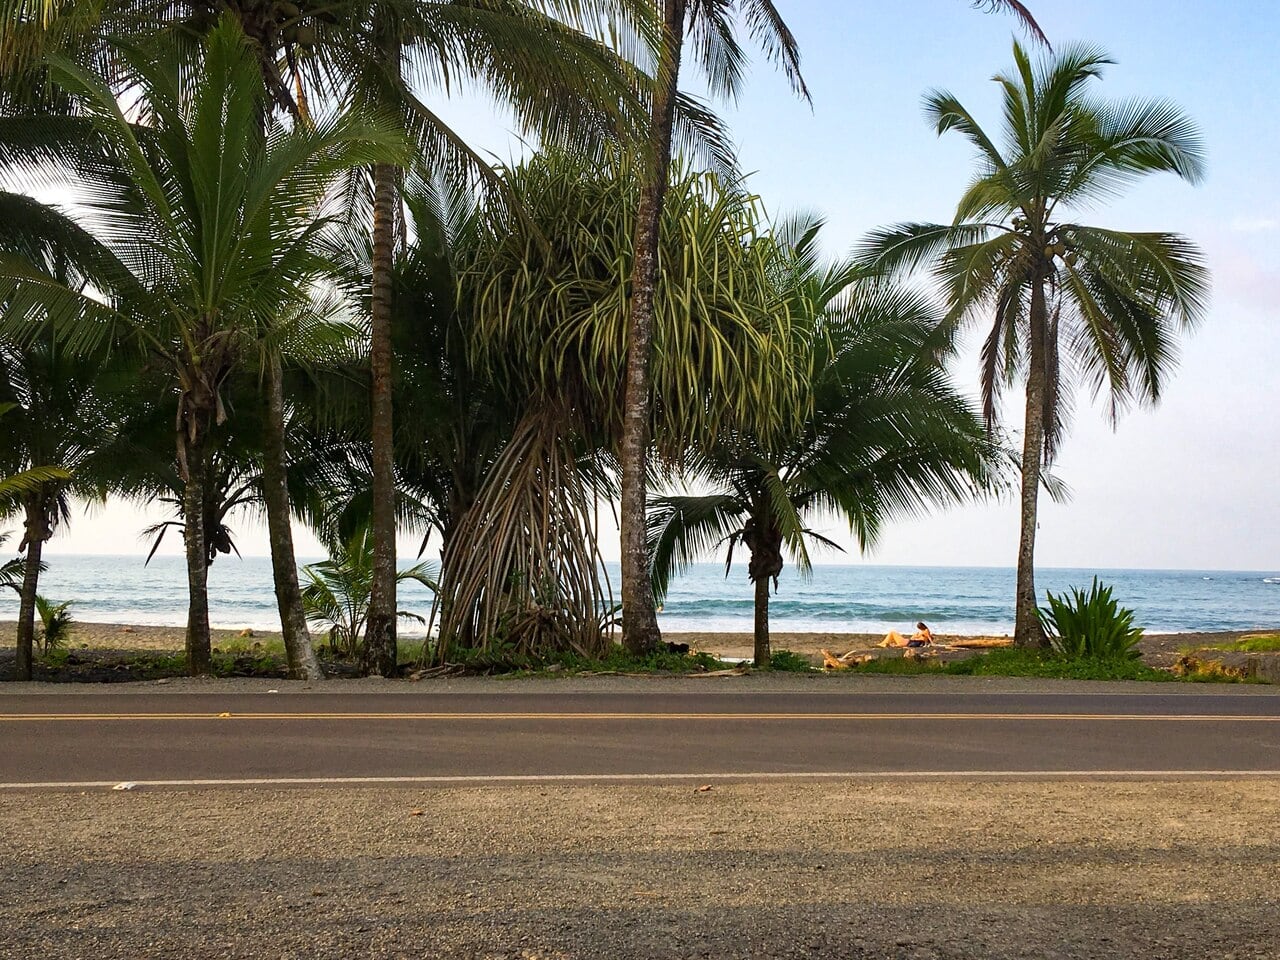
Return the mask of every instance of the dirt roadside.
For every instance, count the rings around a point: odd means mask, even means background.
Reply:
[[[540,786],[435,790],[338,790],[0,794],[7,847],[0,870],[0,957],[61,958],[421,958],[603,960],[682,958],[891,958],[914,960],[1117,958],[1271,960],[1280,955],[1280,819],[1271,816],[1276,780],[1182,782],[951,782],[722,784],[702,793],[690,787]]]

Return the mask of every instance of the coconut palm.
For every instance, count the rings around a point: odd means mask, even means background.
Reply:
[[[633,652],[649,651],[660,641],[646,545],[646,498],[649,408],[652,399],[650,369],[653,353],[655,288],[658,277],[658,235],[672,154],[673,113],[687,38],[692,44],[694,56],[712,92],[732,96],[740,89],[745,58],[734,31],[739,19],[771,60],[780,65],[797,95],[810,98],[800,73],[798,45],[772,0],[654,0],[661,10],[663,30],[656,57],[656,85],[650,104],[650,118],[641,153],[646,161],[646,176],[636,220],[635,257],[630,283],[631,299],[626,333],[627,357],[624,427],[620,444],[623,626],[624,641]],[[1046,39],[1027,8],[1017,0],[979,0],[974,6],[1010,11],[1042,42]]]
[[[617,131],[618,108],[638,103],[635,92],[608,51],[542,11],[566,13],[574,20],[601,18],[628,4],[590,0],[478,4],[436,3],[414,4],[415,18],[385,1],[370,5],[369,32],[358,49],[346,50],[357,86],[373,102],[393,104],[433,162],[482,169],[471,152],[414,93],[415,80],[434,84],[440,72],[457,72],[478,81],[511,107],[522,127],[550,143],[583,143]],[[396,232],[404,212],[397,193],[404,174],[392,164],[375,165],[372,177],[371,324],[372,486],[375,575],[365,647],[369,670],[385,674],[395,670],[395,510],[392,337]]]
[[[13,408],[0,426],[6,440],[0,459],[17,467],[34,468],[56,467],[68,472],[62,479],[44,481],[30,488],[15,501],[24,518],[24,532],[18,549],[26,554],[18,616],[16,676],[19,680],[31,679],[37,593],[44,545],[70,517],[73,494],[93,496],[99,492],[93,463],[102,449],[113,442],[119,421],[118,369],[105,357],[72,355],[47,335],[20,347],[12,342],[0,342],[0,396],[13,403]]]
[[[652,395],[651,364],[661,224],[672,159],[675,108],[687,31],[694,44],[694,52],[713,91],[733,94],[740,85],[744,54],[735,37],[735,21],[740,14],[748,22],[752,36],[773,60],[781,65],[796,92],[808,100],[808,91],[800,74],[798,45],[771,0],[745,0],[722,3],[680,0],[661,0],[662,32],[657,48],[654,92],[651,98],[648,128],[640,143],[645,170],[635,218],[634,251],[625,339],[627,353],[622,429],[618,448],[621,476],[621,573],[623,642],[632,653],[647,653],[661,641],[650,577],[645,529],[647,465]]]
[[[1071,214],[1154,172],[1169,172],[1194,184],[1204,175],[1203,151],[1194,123],[1176,106],[1164,100],[1101,101],[1089,89],[1111,61],[1095,47],[1075,46],[1037,64],[1015,43],[1015,71],[996,75],[1003,95],[1003,147],[949,92],[930,93],[925,106],[939,133],[957,130],[978,150],[980,167],[949,225],[903,224],[873,233],[863,252],[864,260],[885,272],[900,272],[931,264],[947,306],[946,328],[982,323],[986,330],[981,356],[981,392],[986,423],[996,422],[1001,390],[1022,378],[1026,385],[1015,640],[1022,645],[1045,643],[1036,614],[1034,552],[1041,467],[1052,463],[1063,437],[1066,403],[1074,381],[1106,396],[1112,421],[1131,403],[1157,402],[1175,361],[1177,333],[1192,326],[1205,312],[1210,281],[1199,248],[1178,234],[1105,229],[1074,221]]]
[[[339,177],[364,164],[404,155],[400,136],[349,111],[288,128],[261,120],[266,94],[254,53],[237,24],[228,18],[204,41],[193,63],[171,48],[120,47],[120,68],[128,73],[144,125],[130,124],[110,86],[87,69],[64,58],[51,57],[51,73],[93,123],[109,163],[87,185],[91,211],[80,222],[46,208],[30,229],[57,231],[104,297],[59,282],[21,256],[0,256],[0,295],[11,298],[4,331],[21,343],[46,322],[71,349],[91,350],[112,340],[131,342],[167,371],[177,408],[176,454],[183,483],[183,513],[190,596],[187,643],[190,670],[198,674],[208,668],[207,544],[203,515],[213,428],[228,418],[222,387],[238,366],[282,337],[281,319],[306,314],[309,288],[330,270],[320,242],[327,220],[320,206]]]
[[[35,599],[35,606],[41,622],[39,641],[41,652],[46,655],[65,646],[75,622],[70,610],[76,601],[55,602],[38,594]]]
[[[303,568],[306,581],[303,597],[309,620],[329,633],[331,648],[350,657],[358,656],[361,640],[365,633],[374,573],[373,543],[368,525],[357,529],[344,539],[333,541],[329,546],[330,559]],[[414,581],[432,590],[436,587],[432,565],[421,563],[397,572],[397,583]],[[399,611],[398,616],[425,622],[421,615],[407,611]]]
[[[985,436],[980,419],[957,394],[937,360],[933,339],[939,316],[921,294],[884,283],[856,279],[849,263],[821,266],[813,255],[817,224],[794,225],[795,265],[788,278],[797,315],[810,310],[812,356],[807,415],[790,430],[759,436],[745,429],[689,454],[689,478],[708,494],[655,496],[650,509],[649,532],[655,593],[661,599],[673,574],[718,546],[727,547],[726,576],[739,544],[749,551],[748,576],[755,589],[755,664],[770,664],[769,616],[770,579],[776,590],[787,552],[804,574],[810,570],[809,542],[829,549],[837,545],[811,526],[818,518],[834,516],[846,520],[861,549],[874,544],[886,519],[965,499],[988,489],[999,478],[1000,452]]]
[[[260,475],[254,467],[229,457],[225,448],[215,447],[208,457],[207,480],[201,522],[204,528],[207,564],[211,566],[220,555],[240,554],[235,542],[235,533],[229,524],[232,512],[261,506]],[[171,531],[185,539],[186,531],[182,478],[168,468],[167,462],[162,468],[147,474],[143,483],[132,491],[134,495],[150,504],[163,504],[170,508],[174,517],[150,525],[141,531],[140,537],[152,543],[143,565],[148,564],[162,545],[166,535]]]
[[[42,466],[11,473],[6,470],[0,474],[0,516],[7,516],[23,504],[23,499],[52,485],[69,482],[72,476],[62,467]],[[0,563],[0,587],[13,589],[21,594],[23,582],[30,567],[24,558],[19,557]],[[0,403],[0,430],[4,430],[4,417],[16,408],[10,403]],[[3,531],[0,535],[0,547],[8,542],[12,534]],[[43,572],[43,564],[39,565],[38,572]]]
[[[311,105],[348,97],[396,115],[414,138],[420,154],[441,172],[497,184],[488,164],[431,111],[421,94],[474,84],[488,90],[512,111],[521,129],[545,142],[590,146],[633,126],[641,117],[636,70],[600,40],[574,27],[602,28],[611,14],[619,13],[630,28],[616,34],[638,42],[653,35],[644,0],[429,0],[343,0],[336,2],[273,0],[118,0],[105,4],[74,4],[56,8],[39,0],[16,0],[0,18],[0,49],[7,53],[0,71],[0,114],[8,98],[40,103],[48,110],[43,55],[52,49],[117,75],[110,38],[160,32],[185,44],[209,31],[222,11],[237,19],[250,39],[274,108],[305,120]],[[373,165],[371,179],[354,176],[346,192],[353,220],[373,232],[371,387],[374,528],[378,560],[369,669],[394,669],[395,499],[391,397],[393,371],[390,326],[394,250],[404,232],[398,194],[404,172],[395,164]],[[288,535],[284,468],[279,462],[279,420],[270,420],[265,439],[264,482],[278,591],[293,569],[285,553]],[[283,406],[275,364],[267,357],[264,386],[274,409]],[[282,619],[289,621],[288,606],[282,597]],[[48,141],[31,148],[51,152]],[[696,120],[709,120],[702,111],[693,111]]]

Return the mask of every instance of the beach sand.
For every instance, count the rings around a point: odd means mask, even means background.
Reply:
[[[77,621],[72,626],[67,646],[71,649],[81,648],[161,652],[182,651],[185,647],[185,626],[129,625]],[[212,646],[232,645],[239,649],[260,641],[263,645],[282,641],[280,631],[212,629]],[[0,635],[11,639],[17,630],[14,621],[0,622]],[[312,635],[318,644],[321,639],[320,635]]]
[[[68,646],[72,649],[166,652],[175,652],[184,650],[184,630],[183,626],[126,625],[76,621]],[[838,655],[851,650],[871,650],[883,638],[882,634],[838,632],[776,632],[770,635],[773,651],[788,650],[820,661],[822,648]],[[1143,659],[1154,666],[1171,666],[1185,650],[1232,642],[1267,631],[1250,630],[1146,635],[1142,642]],[[750,658],[753,654],[753,639],[751,633],[667,632],[663,638],[669,642],[690,644],[691,649],[727,658]],[[279,631],[213,629],[212,646],[241,652],[251,650],[255,642],[269,647],[282,641]],[[1009,637],[988,637],[954,636],[938,633],[936,639],[940,645],[989,643],[995,645],[1009,642]],[[0,637],[12,638],[16,630],[16,623],[0,621]],[[10,639],[0,647],[0,659],[11,644]],[[321,635],[313,634],[318,646],[324,642]]]
[[[1146,634],[1140,644],[1144,661],[1155,667],[1169,667],[1186,651],[1235,642],[1247,637],[1280,632],[1275,630],[1251,630],[1185,633]],[[821,659],[820,650],[825,649],[837,655],[853,650],[871,650],[882,640],[883,634],[847,633],[771,633],[772,650],[787,650]],[[664,633],[664,639],[671,642],[689,643],[691,648],[730,658],[750,658],[754,651],[752,634],[745,633]],[[942,647],[953,646],[1011,645],[1011,638],[1006,636],[987,637],[957,636],[935,633],[935,640]]]

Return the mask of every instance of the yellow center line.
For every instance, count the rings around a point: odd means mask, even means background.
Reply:
[[[853,712],[831,713],[710,713],[616,712],[612,713],[532,712],[483,712],[323,713],[254,712],[246,713],[221,712],[215,713],[26,713],[0,714],[1,722],[224,720],[286,721],[347,720],[444,721],[693,721],[954,721],[958,720],[1045,721],[1130,721],[1280,723],[1280,715],[1190,714],[986,713],[859,713]]]

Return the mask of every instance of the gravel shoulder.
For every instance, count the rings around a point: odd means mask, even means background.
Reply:
[[[529,786],[520,788],[0,794],[7,849],[0,870],[0,956],[62,958],[454,958],[470,960],[661,960],[671,958],[897,958],[908,960],[1131,958],[1260,960],[1280,956],[1280,820],[1273,816],[1275,780],[1170,782],[952,782],[723,784],[701,793],[690,787]]]

